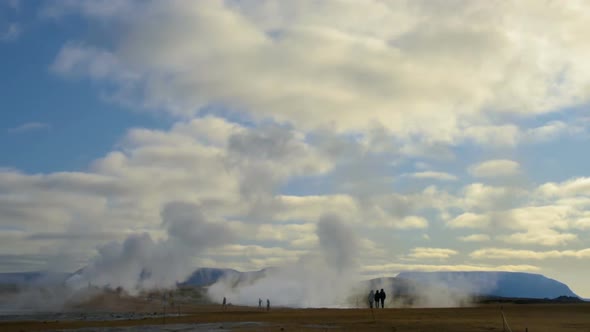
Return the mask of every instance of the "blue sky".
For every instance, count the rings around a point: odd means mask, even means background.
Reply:
[[[0,238],[0,270],[77,269],[101,255],[96,249],[146,232],[155,244],[177,239],[163,212],[194,204],[207,221],[189,234],[213,233],[220,236],[220,247],[209,243],[187,258],[190,266],[221,266],[252,270],[295,260],[321,249],[317,224],[323,217],[336,215],[343,227],[351,230],[359,251],[352,259],[356,270],[362,276],[391,275],[403,270],[499,270],[539,272],[568,283],[581,295],[590,296],[585,280],[589,272],[590,188],[588,146],[590,73],[586,58],[588,46],[577,38],[587,23],[579,12],[589,12],[589,8],[552,7],[531,1],[494,6],[469,2],[455,8],[450,4],[418,4],[411,8],[396,2],[363,4],[363,18],[349,16],[359,9],[354,2],[275,4],[229,1],[220,3],[105,1],[7,1],[0,6]]]
[[[16,39],[0,43],[1,58],[0,69],[4,73],[0,86],[3,103],[2,122],[2,139],[0,143],[2,167],[12,167],[33,173],[85,169],[97,157],[111,150],[129,127],[139,126],[162,127],[170,124],[171,120],[164,117],[148,117],[125,111],[117,105],[105,102],[101,96],[104,87],[85,80],[71,80],[60,78],[51,72],[50,66],[63,43],[71,39],[101,40],[83,20],[73,18],[62,21],[39,18],[40,2],[19,2],[18,9],[2,6],[2,19],[17,23],[21,31]],[[26,124],[42,124],[27,129]]]

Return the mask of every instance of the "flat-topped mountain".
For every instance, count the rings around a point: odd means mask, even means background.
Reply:
[[[548,298],[553,299],[561,296],[572,297],[579,297],[565,284],[556,280],[548,278],[542,275],[538,274],[515,272],[402,272],[396,277],[398,278],[415,281],[420,284],[426,284],[456,290],[463,290],[473,295],[519,298],[543,299]]]

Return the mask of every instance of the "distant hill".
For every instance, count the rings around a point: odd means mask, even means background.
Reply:
[[[205,286],[213,284],[219,280],[223,278],[238,278],[242,272],[235,270],[231,269],[209,268],[199,268],[185,281],[180,284],[198,287]]]
[[[511,272],[487,272],[402,272],[396,277],[376,279],[369,281],[368,288],[373,288],[379,284],[386,283],[394,290],[396,295],[407,295],[419,293],[426,287],[432,291],[440,291],[446,289],[472,295],[496,297],[540,299],[548,298],[553,299],[563,296],[580,298],[567,285],[539,274]],[[251,281],[264,276],[266,270],[243,272],[230,269],[206,268],[199,268],[183,284],[195,286],[206,286],[214,283],[223,278],[231,280],[237,284],[247,280]]]
[[[553,299],[562,296],[580,298],[567,285],[539,274],[524,273],[516,272],[403,272],[396,277],[399,278],[409,280],[422,284],[434,285],[440,287],[444,287],[455,290],[465,290],[475,295],[516,298],[544,299],[545,298]]]
[[[16,272],[12,273],[0,273],[0,285],[20,285],[29,284],[37,280],[42,276],[42,272]]]
[[[66,278],[70,276],[70,273],[63,273],[47,272],[36,271],[32,272],[22,272],[0,273],[0,285],[9,285],[20,286],[36,284],[44,282],[63,282]]]
[[[242,272],[232,269],[210,268],[199,268],[185,281],[180,284],[185,285],[199,287],[211,285],[222,279],[227,280],[227,281],[236,285],[244,283],[251,283],[265,276],[269,269],[265,269],[257,271],[252,271]]]

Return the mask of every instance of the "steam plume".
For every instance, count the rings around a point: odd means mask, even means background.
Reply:
[[[171,202],[164,207],[161,214],[163,222],[162,224],[166,229],[168,237],[157,242],[147,233],[130,236],[122,242],[112,242],[98,249],[98,256],[85,268],[78,274],[69,280],[69,284],[76,287],[84,287],[89,283],[100,286],[121,287],[130,292],[134,292],[143,289],[172,287],[178,282],[184,281],[194,270],[193,258],[204,250],[231,242],[234,237],[232,233],[223,226],[207,221],[199,205],[183,202]]]
[[[287,265],[265,270],[263,276],[239,281],[226,279],[220,281],[209,288],[208,293],[212,299],[219,299],[225,296],[229,298],[232,303],[246,305],[256,305],[258,298],[269,299],[273,305],[296,307],[345,307],[350,305],[349,297],[354,293],[359,284],[357,265],[358,247],[358,239],[350,227],[337,216],[333,215],[325,215],[320,218],[317,227],[317,233],[319,240],[317,251],[301,257],[293,265]]]

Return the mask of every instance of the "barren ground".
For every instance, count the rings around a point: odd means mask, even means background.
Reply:
[[[0,323],[0,331],[47,331],[86,328],[82,331],[245,331],[395,331],[399,332],[412,331],[503,331],[499,305],[485,305],[471,308],[448,308],[426,309],[396,308],[373,310],[374,317],[369,309],[274,309],[269,312],[259,310],[255,308],[231,306],[224,310],[217,306],[186,306],[180,309],[184,315],[179,317],[154,317],[140,319],[47,321],[16,321]],[[513,331],[524,331],[527,327],[529,332],[590,331],[590,304],[547,304],[545,305],[503,305],[503,310]],[[124,311],[123,305],[127,306],[128,311],[148,311],[157,307],[153,305],[124,300],[120,304],[111,309],[120,314]]]

